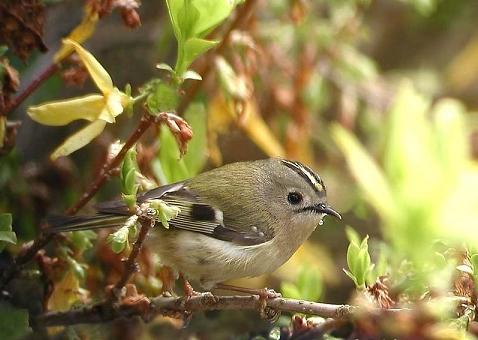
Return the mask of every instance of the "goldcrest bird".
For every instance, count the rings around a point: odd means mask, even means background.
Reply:
[[[169,222],[170,228],[153,228],[150,236],[154,249],[159,255],[162,264],[166,265],[183,274],[186,279],[199,283],[205,289],[212,289],[216,284],[233,279],[256,276],[274,271],[291,257],[321,222],[326,214],[341,218],[327,203],[325,186],[321,178],[308,167],[298,162],[272,158],[256,161],[232,163],[203,173],[191,179],[153,189],[137,197],[139,205],[151,199],[160,199],[169,204],[180,208],[179,214]],[[64,217],[52,221],[49,229],[53,232],[71,231],[118,226],[122,225],[131,214],[123,201],[110,201],[96,205],[97,215],[91,216]]]

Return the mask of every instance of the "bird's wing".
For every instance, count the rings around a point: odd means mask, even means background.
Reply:
[[[149,191],[138,197],[138,203],[142,203],[152,199],[160,199],[171,205],[181,208],[178,216],[169,221],[170,229],[179,229],[204,234],[214,238],[243,245],[253,245],[263,243],[271,239],[270,235],[267,235],[256,228],[242,228],[233,221],[224,222],[224,213],[216,206],[202,200],[192,191],[187,186],[186,182],[182,182],[160,187]],[[122,200],[99,203],[96,207],[97,211],[104,214],[129,214],[127,207]]]

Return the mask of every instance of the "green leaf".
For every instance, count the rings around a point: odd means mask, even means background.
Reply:
[[[107,242],[111,245],[111,249],[116,253],[121,253],[126,247],[128,243],[128,240],[129,230],[128,226],[124,226],[119,229],[119,230],[107,236]]]
[[[148,96],[146,102],[150,112],[170,112],[175,111],[179,101],[179,95],[175,87],[169,85],[162,82],[156,82],[152,84],[153,88],[150,95]]]
[[[188,70],[180,76],[184,80],[190,79],[193,80],[202,80],[202,77],[196,72],[192,70]]]
[[[213,41],[204,39],[196,38],[190,38],[185,41],[182,47],[182,51],[178,54],[178,58],[175,70],[177,74],[183,74],[188,68],[195,59],[208,50],[212,48],[218,44],[218,41]]]
[[[195,176],[200,173],[206,163],[207,155],[207,113],[205,107],[202,103],[192,103],[184,115],[185,118],[191,126],[193,131],[193,136],[188,145],[188,152],[184,155],[182,159],[187,169],[190,176]]]
[[[4,45],[0,45],[0,57],[2,57],[8,50],[8,46]]]
[[[301,295],[301,299],[312,301],[317,301],[320,297],[322,293],[323,289],[323,285],[320,273],[316,268],[309,268],[305,266],[301,270],[298,279],[297,285],[299,289]]]
[[[92,248],[93,245],[91,241],[96,239],[97,235],[94,231],[90,230],[85,230],[83,231],[76,231],[71,233],[70,239],[72,242],[73,246],[76,250],[77,251],[81,253],[88,249]]]
[[[31,330],[29,326],[29,317],[27,309],[21,309],[17,308],[6,302],[0,302],[0,339],[7,339],[11,340],[20,339],[27,335]]]
[[[14,244],[18,243],[17,242],[16,234],[12,231],[12,215],[8,213],[4,213],[0,214],[0,252],[4,249],[7,243]]]
[[[180,153],[175,138],[166,126],[161,127],[159,139],[160,141],[160,148],[158,156],[153,162],[152,167],[155,176],[164,184],[175,182],[190,178],[198,174],[204,166],[207,156],[207,115],[203,104],[193,103],[188,109],[184,116],[191,126],[194,134],[188,145],[188,151],[180,160]]]
[[[288,282],[282,282],[281,285],[281,292],[283,296],[287,298],[298,299],[303,299],[301,296],[301,294],[298,288],[295,284]]]
[[[157,215],[159,219],[163,226],[167,229],[169,228],[169,224],[168,221],[176,217],[179,213],[181,209],[179,207],[172,205],[170,205],[163,201],[159,199],[156,199],[148,201],[150,207],[156,210]]]
[[[6,117],[2,116],[0,116],[0,148],[2,148],[4,144],[5,139],[6,127]],[[1,76],[1,71],[0,73],[0,78]],[[1,88],[1,83],[0,86]]]
[[[199,13],[199,20],[197,20],[192,31],[193,35],[199,37],[203,37],[218,25],[230,15],[232,11],[235,7],[239,1],[223,0],[195,0],[194,3]]]
[[[178,20],[178,17],[181,11],[184,6],[184,0],[166,0],[166,2],[170,19],[172,24],[174,33],[178,41],[182,41],[182,35]]]
[[[71,257],[68,257],[69,268],[75,275],[78,279],[84,279],[86,276],[86,270],[87,266],[85,264],[81,264],[77,261]]]
[[[477,254],[473,254],[470,259],[470,261],[473,267],[473,271],[475,276],[478,275],[478,252]]]
[[[356,243],[354,244],[358,245],[361,243],[359,234],[351,227],[350,226],[345,226],[347,227],[345,229],[348,240],[352,243]]]
[[[156,68],[159,69],[167,71],[173,74],[175,73],[173,68],[169,65],[165,63],[160,63],[156,65]]]
[[[124,158],[121,166],[120,175],[122,190],[122,196],[126,204],[131,208],[135,205],[136,201],[136,194],[138,190],[139,186],[136,182],[136,172],[138,167],[136,160],[136,152],[134,147],[128,150]]]
[[[357,288],[359,285],[355,276],[349,271],[344,268],[343,269],[344,273],[353,281]]]
[[[203,37],[230,15],[235,6],[237,5],[238,1],[222,0],[167,0],[168,11],[172,24],[175,35],[178,41],[185,40],[190,37]]]

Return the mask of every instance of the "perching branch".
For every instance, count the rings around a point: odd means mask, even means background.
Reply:
[[[156,297],[150,300],[143,298],[134,303],[125,303],[113,304],[106,302],[64,312],[52,312],[41,315],[36,321],[42,326],[60,326],[89,323],[101,323],[120,318],[126,318],[137,316],[148,322],[158,315],[187,315],[191,313],[215,310],[255,310],[260,311],[264,306],[258,295],[242,296],[214,296],[210,292],[188,298],[180,297]],[[282,312],[301,313],[321,316],[325,318],[346,319],[351,317],[358,307],[347,305],[338,305],[283,298],[266,299],[266,307],[275,311]]]

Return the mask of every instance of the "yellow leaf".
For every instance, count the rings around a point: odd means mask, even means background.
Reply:
[[[454,58],[447,69],[447,74],[449,82],[455,92],[462,91],[477,81],[478,69],[478,37],[474,36],[468,43]]]
[[[60,101],[56,101],[36,106],[32,106],[28,108],[27,113],[34,120],[45,125],[58,126],[65,125],[75,120],[82,119],[92,121],[98,119],[99,114],[105,105],[105,101],[103,95],[86,95],[86,96]]]
[[[53,292],[48,301],[48,310],[55,311],[61,311],[68,310],[75,302],[79,300],[80,291],[80,287],[78,279],[72,271],[68,271],[65,275],[61,281],[55,284]]]
[[[243,128],[250,139],[270,157],[285,157],[285,153],[283,148],[267,125],[259,114],[257,104],[254,97],[252,98],[245,103],[245,113],[243,113],[248,115],[243,124]]]
[[[219,148],[217,145],[217,138],[219,134],[226,133],[231,125],[234,121],[260,149],[266,154],[271,157],[284,157],[285,153],[281,145],[258,113],[257,103],[253,97],[243,103],[243,111],[238,118],[234,108],[234,102],[226,100],[223,95],[219,94],[213,98],[208,107],[208,125],[209,151],[211,159],[215,164],[221,163],[221,156]]]
[[[91,77],[95,83],[102,93],[106,95],[110,94],[113,89],[113,83],[111,78],[108,73],[92,54],[83,48],[83,47],[73,40],[66,39],[63,41],[64,45],[68,45],[73,47],[83,63],[87,69]]]
[[[233,121],[233,116],[229,112],[225,101],[222,96],[216,94],[208,104],[208,135],[207,133],[208,142],[209,156],[213,164],[218,165],[222,164],[222,156],[217,142],[219,134],[226,133],[229,129],[230,126]]]
[[[66,38],[77,42],[82,43],[88,39],[93,33],[96,27],[96,25],[99,19],[98,13],[92,10],[90,5],[85,6],[85,13],[82,21]],[[74,48],[72,45],[67,45],[63,44],[59,50],[54,56],[54,62],[58,63],[68,56],[73,52]]]
[[[66,156],[88,144],[103,131],[106,125],[106,122],[102,120],[96,120],[68,138],[54,151],[50,157],[53,161],[54,160],[61,156]]]

